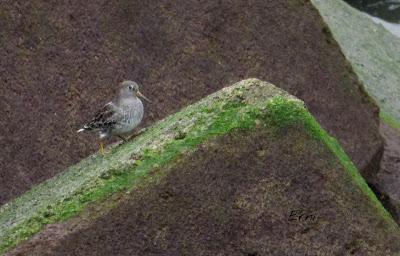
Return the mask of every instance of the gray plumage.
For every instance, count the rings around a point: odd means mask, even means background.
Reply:
[[[108,103],[96,114],[92,120],[87,123],[80,129],[77,132],[89,131],[98,132],[101,139],[107,138],[113,135],[120,136],[130,132],[139,125],[143,117],[143,104],[139,97],[141,97],[149,101],[144,95],[140,93],[138,84],[132,81],[125,81],[121,83],[118,97],[114,100]]]

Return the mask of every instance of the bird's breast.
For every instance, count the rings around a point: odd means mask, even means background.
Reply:
[[[120,122],[117,123],[115,127],[113,132],[114,134],[123,133],[127,133],[131,131],[137,126],[139,125],[143,117],[143,105],[141,101],[139,100],[134,100],[136,101],[127,102],[127,104],[121,104],[120,107],[120,116],[121,114]]]

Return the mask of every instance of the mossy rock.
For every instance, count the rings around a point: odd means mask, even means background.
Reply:
[[[382,141],[378,129],[378,107],[369,101],[352,69],[331,34],[326,33],[325,24],[317,10],[310,1],[303,0],[209,1],[205,2],[196,0],[176,1],[149,0],[145,1],[85,1],[77,0],[53,2],[42,0],[30,0],[23,3],[12,1],[1,1],[0,20],[0,68],[1,72],[0,103],[0,167],[2,171],[0,182],[0,205],[4,204],[98,150],[97,136],[77,136],[76,130],[112,97],[119,82],[125,79],[134,80],[141,85],[141,91],[154,103],[145,105],[145,113],[142,125],[148,126],[226,86],[246,78],[255,77],[272,82],[305,102],[309,110],[326,130],[339,141],[364,177],[375,175],[382,150]]]
[[[384,150],[381,161],[375,161],[380,164],[380,170],[373,178],[368,180],[380,198],[397,222],[400,223],[400,190],[398,184],[400,184],[400,139],[400,83],[400,50],[399,52],[400,39],[389,32],[381,25],[376,23],[367,15],[353,8],[343,1],[331,0],[313,0],[314,5],[319,9],[321,15],[325,21],[333,35],[340,45],[346,57],[350,62],[354,70],[364,85],[369,94],[373,97],[380,107],[380,117],[381,121],[380,132],[385,141],[384,146]]]
[[[43,255],[285,255],[311,253],[315,255],[343,255],[351,253],[362,255],[393,255],[400,252],[398,227],[376,198],[338,143],[322,129],[301,101],[272,85],[256,79],[248,79],[221,90],[155,124],[142,134],[122,145],[114,145],[105,157],[94,155],[71,167],[56,177],[38,186],[0,209],[0,249],[10,255],[26,254]]]

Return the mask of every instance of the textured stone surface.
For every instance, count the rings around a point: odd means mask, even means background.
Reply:
[[[381,125],[380,130],[385,142],[384,147],[384,153],[382,158],[381,167],[376,180],[372,184],[375,190],[379,192],[379,198],[390,212],[397,222],[400,223],[400,151],[400,130],[397,130],[382,122]]]
[[[223,87],[246,77],[258,77],[271,82],[304,100],[323,127],[338,139],[356,164],[366,176],[373,173],[374,161],[379,158],[382,142],[378,132],[377,108],[367,98],[341,52],[310,2],[298,0],[206,1],[77,1],[18,1],[3,0],[0,6],[0,77],[1,81],[0,94],[0,203],[4,203],[37,183],[50,177],[97,149],[95,137],[76,136],[75,129],[91,116],[94,111],[108,100],[117,83],[123,79],[132,79],[142,84],[143,92],[154,101],[146,105],[145,126]]]
[[[272,121],[271,128],[279,123],[285,125],[298,119],[298,114],[307,113],[302,103],[285,92],[272,85],[256,79],[248,79],[230,87],[225,88],[171,116],[164,119],[128,143],[119,146],[115,145],[106,156],[92,155],[59,175],[33,188],[32,190],[0,208],[0,253],[26,239],[41,230],[45,225],[65,220],[80,213],[90,203],[97,203],[119,192],[129,190],[149,173],[175,160],[180,154],[194,149],[201,143],[214,136],[226,134],[236,130],[249,130]],[[283,106],[284,113],[279,114],[279,106]],[[276,97],[282,97],[277,99],[277,103],[270,106]],[[290,111],[294,106],[296,111]],[[266,114],[272,117],[267,118]]]
[[[356,72],[370,94],[374,98],[381,108],[380,114],[382,122],[380,130],[385,140],[385,146],[379,172],[376,179],[370,179],[369,181],[379,195],[381,200],[394,216],[398,223],[400,223],[400,178],[400,159],[400,82],[400,50],[399,52],[400,39],[392,35],[384,28],[380,25],[375,24],[368,16],[352,8],[348,5],[341,1],[329,0],[313,0],[332,31],[335,38],[340,44],[346,56],[350,61]]]
[[[146,157],[139,158],[141,162],[130,168],[123,167],[128,155],[139,155],[151,148],[162,159],[173,154],[178,155],[167,163],[152,165],[144,177],[125,190],[117,191],[109,197],[89,203],[75,218],[54,223],[6,255],[239,255],[367,255],[376,256],[400,255],[400,230],[389,214],[385,211],[349,159],[334,139],[328,136],[300,102],[269,84],[251,78],[221,91],[161,122],[136,139],[114,149],[109,157],[100,162],[89,159],[68,171],[73,173],[77,169],[86,170],[94,177],[90,181],[96,186],[103,186],[97,175],[110,183],[127,173],[144,172],[141,166],[146,165]],[[82,202],[87,202],[87,197],[81,196],[90,185],[83,183],[79,193],[71,191],[70,198],[61,196],[61,205],[68,205],[77,198]],[[15,212],[32,203],[31,198],[37,198],[34,192],[8,208]],[[52,190],[58,182],[54,180],[36,191]],[[44,223],[53,217],[48,213],[40,217],[34,217],[31,223],[42,219]],[[76,188],[74,180],[61,177],[68,187]],[[110,191],[116,186],[105,186]],[[77,174],[75,180],[82,180]],[[44,202],[38,198],[39,205]]]
[[[319,10],[329,26],[335,38],[341,46],[344,53],[351,63],[355,71],[364,85],[369,94],[377,101],[382,111],[390,117],[400,123],[400,62],[400,53],[399,48],[400,42],[400,38],[393,35],[381,25],[374,22],[371,18],[342,1],[330,0],[312,0]]]

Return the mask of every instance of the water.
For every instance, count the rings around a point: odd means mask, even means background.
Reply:
[[[390,23],[395,23],[400,24],[400,0],[344,0],[354,7],[373,16],[384,20]]]
[[[385,21],[381,19],[376,17],[370,16],[375,23],[381,24],[389,31],[396,36],[400,38],[400,24],[394,23],[390,23]]]
[[[354,7],[370,15],[373,21],[382,25],[393,34],[400,37],[400,0],[344,0],[348,3]]]

